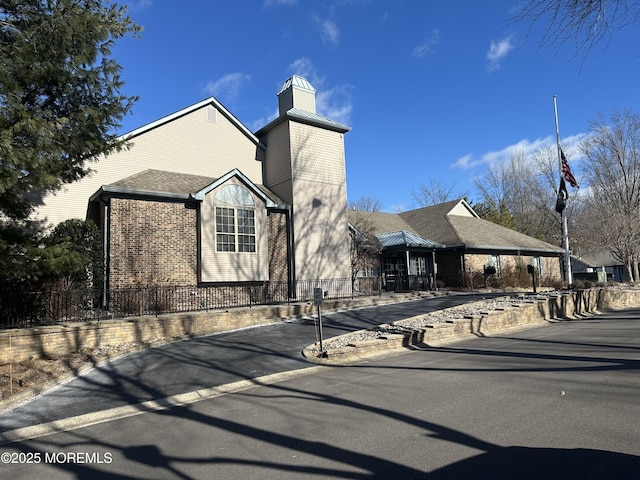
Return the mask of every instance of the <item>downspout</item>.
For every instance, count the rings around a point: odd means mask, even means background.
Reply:
[[[435,250],[432,250],[432,264],[433,280],[434,282],[433,287],[436,292],[438,290],[437,285],[437,267],[435,254]]]
[[[106,309],[108,300],[107,296],[108,288],[108,268],[109,250],[108,246],[109,232],[109,204],[101,199],[104,203],[103,220],[103,233],[102,237],[103,243],[103,282],[102,305]]]
[[[288,281],[288,298],[295,298],[296,295],[294,291],[295,285],[295,256],[293,247],[294,241],[293,237],[292,212],[291,206],[287,206],[286,211],[287,248]]]
[[[196,283],[199,287],[202,282],[202,233],[201,210],[202,202],[198,202],[196,205]]]
[[[410,278],[410,258],[409,247],[410,246],[406,245],[406,281],[407,291],[411,291]]]

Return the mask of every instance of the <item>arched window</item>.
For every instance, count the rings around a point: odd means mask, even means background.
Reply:
[[[215,195],[216,213],[216,251],[227,252],[256,252],[255,217],[255,204],[249,191],[244,187],[237,185],[228,185],[221,188]]]

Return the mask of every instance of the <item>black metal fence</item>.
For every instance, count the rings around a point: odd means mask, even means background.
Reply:
[[[389,291],[401,292],[434,290],[436,286],[434,277],[431,275],[387,275],[385,285],[385,289]]]
[[[105,292],[101,290],[56,290],[33,292],[10,289],[0,289],[0,328],[32,327],[79,321],[93,321],[103,319],[221,309],[259,305],[280,304],[312,300],[315,288],[321,288],[325,299],[332,299],[381,294],[381,284],[379,278],[359,278],[353,284],[351,279],[334,279],[299,281],[290,286],[287,282],[266,282],[257,284],[200,286],[150,286],[112,289]]]

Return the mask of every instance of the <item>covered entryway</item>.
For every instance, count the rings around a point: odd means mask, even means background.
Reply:
[[[438,243],[424,238],[414,233],[403,230],[401,231],[378,234],[377,237],[382,246],[383,281],[386,290],[391,291],[436,290],[436,281],[437,269],[435,263],[435,249],[444,246]]]

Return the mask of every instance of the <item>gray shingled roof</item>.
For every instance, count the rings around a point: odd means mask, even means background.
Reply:
[[[453,215],[449,213],[463,200],[455,200],[432,206],[421,208],[397,214],[374,212],[349,211],[349,222],[357,228],[358,222],[367,224],[370,231],[378,236],[384,233],[406,231],[448,247],[463,247],[475,249],[522,252],[541,252],[557,254],[563,253],[562,249],[553,245],[480,218],[472,216]]]
[[[448,246],[459,245],[464,243],[452,225],[447,220],[449,213],[461,200],[456,200],[432,206],[417,209],[401,213],[398,215],[414,228],[416,232],[431,239]]]
[[[611,252],[606,250],[602,250],[604,251],[585,252],[580,256],[575,258],[592,267],[612,266],[617,265],[622,265],[622,262],[614,258]]]
[[[468,247],[479,249],[513,250],[524,251],[533,251],[562,253],[563,249],[543,241],[504,227],[483,219],[463,216],[449,215],[447,220],[461,242]]]
[[[206,187],[215,181],[215,178],[188,174],[148,169],[115,182],[110,185],[140,191],[183,194],[192,194]]]
[[[416,233],[409,224],[404,221],[399,215],[390,213],[354,210],[350,209],[348,212],[348,220],[350,224],[357,228],[367,230],[367,233],[371,233],[375,235],[388,232],[400,231],[404,230],[412,233]]]
[[[131,191],[131,193],[138,193],[142,192],[146,193],[190,195],[195,194],[218,180],[217,178],[188,174],[148,169],[110,184],[109,186],[122,188]],[[287,205],[284,201],[264,185],[259,184],[255,186],[265,195],[277,205]]]

